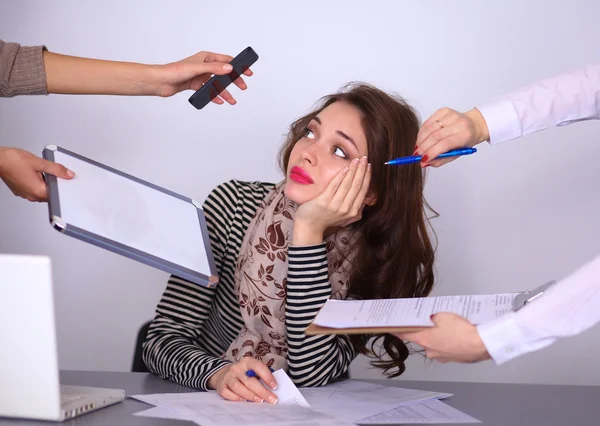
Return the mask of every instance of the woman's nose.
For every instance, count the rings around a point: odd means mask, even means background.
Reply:
[[[315,165],[318,163],[318,159],[320,155],[320,151],[322,148],[318,142],[306,146],[302,152],[302,159],[308,161],[311,165]]]

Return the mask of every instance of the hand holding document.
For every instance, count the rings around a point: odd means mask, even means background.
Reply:
[[[491,321],[512,311],[514,298],[521,293],[504,293],[488,295],[442,296],[436,297],[369,300],[328,300],[304,333],[309,334],[372,334],[413,331],[426,327],[435,326],[429,317],[434,314],[441,312],[450,312],[463,316],[474,324],[480,324]]]

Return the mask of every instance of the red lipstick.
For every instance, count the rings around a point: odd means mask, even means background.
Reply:
[[[308,173],[303,169],[297,166],[295,166],[291,169],[290,174],[290,179],[296,182],[303,184],[310,184],[314,183],[312,179]]]

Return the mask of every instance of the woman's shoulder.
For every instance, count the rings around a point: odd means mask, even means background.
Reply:
[[[255,181],[243,181],[235,179],[230,180],[222,183],[212,190],[205,201],[204,208],[222,212],[222,213],[229,212],[231,215],[238,205],[258,205],[275,186],[274,183]]]
[[[222,183],[213,189],[209,195],[209,198],[217,196],[220,198],[224,198],[229,199],[230,202],[234,202],[242,198],[253,198],[260,197],[260,201],[270,191],[274,188],[275,184],[274,183],[258,181],[243,181],[235,179],[230,180]]]

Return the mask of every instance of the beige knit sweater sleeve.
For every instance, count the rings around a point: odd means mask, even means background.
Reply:
[[[0,39],[0,97],[11,97],[19,95],[36,95],[47,94],[46,76],[43,59],[43,54],[44,46],[21,46],[16,43],[6,43]]]

